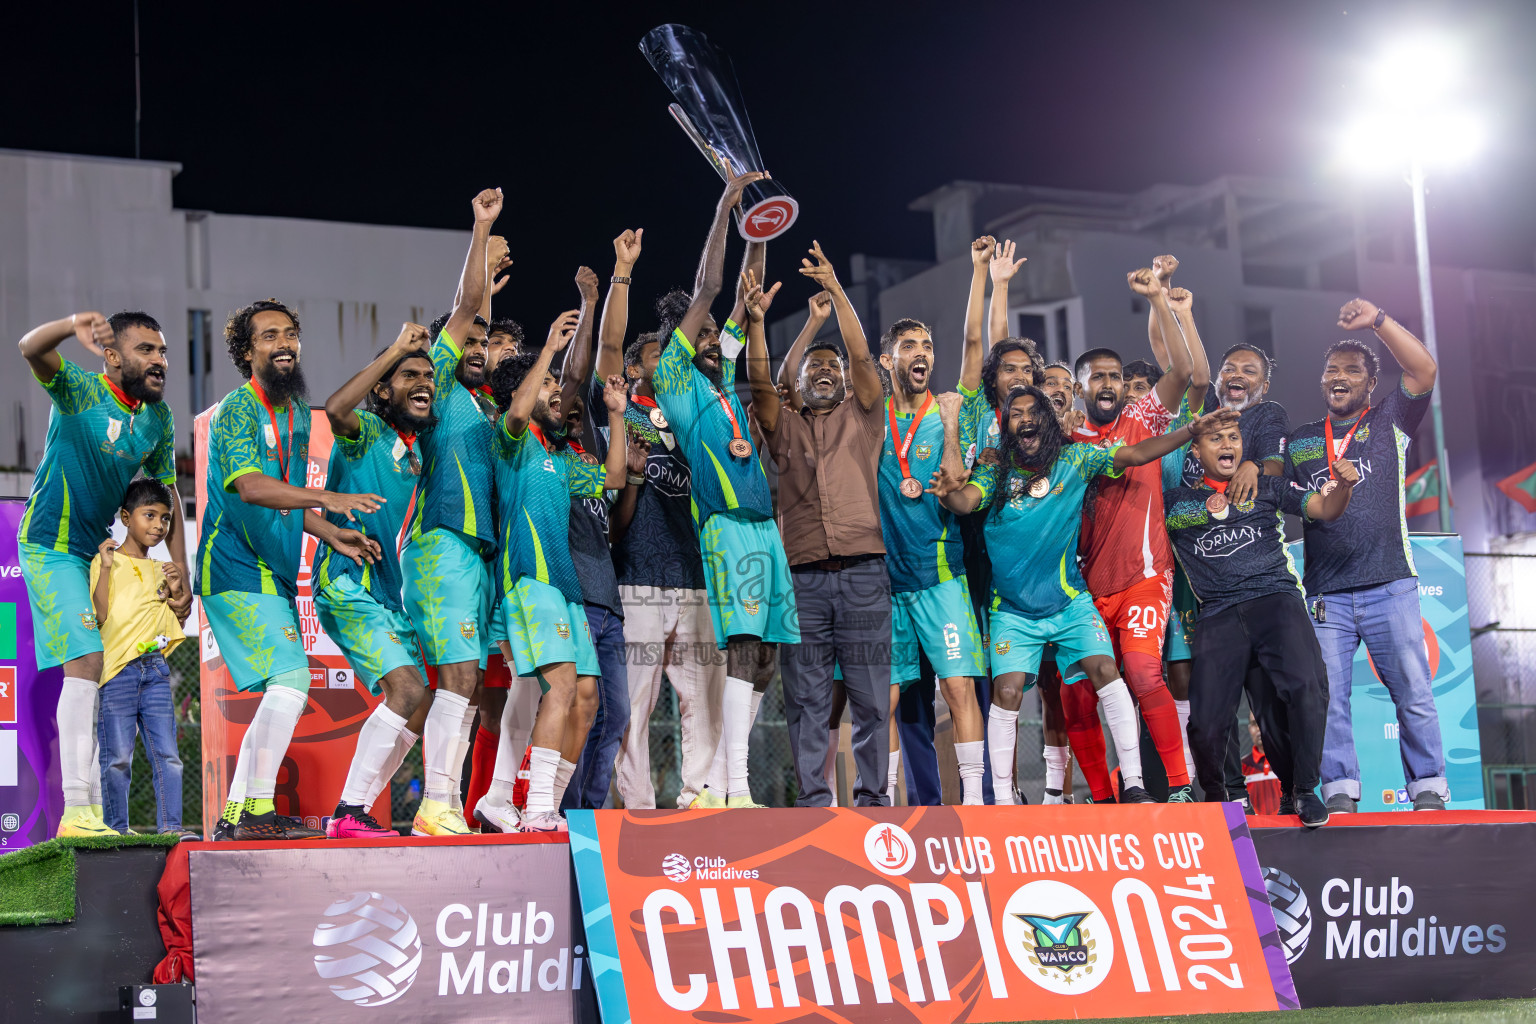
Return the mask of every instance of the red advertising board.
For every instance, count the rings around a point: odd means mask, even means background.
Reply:
[[[318,625],[310,587],[310,571],[318,542],[306,533],[299,574],[297,611],[311,675],[308,707],[299,722],[278,776],[275,800],[277,812],[303,818],[313,828],[334,809],[350,765],[358,730],[381,698],[373,696],[354,676],[342,653]],[[261,693],[237,691],[231,680],[199,602],[203,768],[203,826],[209,835],[221,811],[243,737],[260,701]],[[324,488],[333,439],[324,413],[313,412],[310,432],[307,487]],[[206,501],[207,440],[211,410],[198,416],[195,422],[196,493],[199,521]],[[390,820],[388,787],[371,812],[382,821]]]
[[[711,812],[582,812],[568,816],[597,993],[605,1024],[661,1019],[754,1021],[940,1022],[1113,1017],[1293,1008],[1295,996],[1241,812],[1228,804],[1114,807],[958,807],[749,810]]]

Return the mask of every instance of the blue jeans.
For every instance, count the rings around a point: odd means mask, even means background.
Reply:
[[[623,619],[605,608],[586,604],[585,609],[592,641],[596,650],[600,673],[597,683],[598,707],[576,771],[562,801],[562,809],[599,809],[606,806],[618,752],[629,723],[630,713]]]
[[[141,734],[152,773],[157,805],[156,828],[158,832],[179,831],[182,827],[182,763],[177,753],[176,726],[168,666],[163,656],[155,652],[136,659],[101,687],[98,732],[104,819],[109,826],[120,833],[128,832],[128,802],[135,737]]]
[[[1316,622],[1316,599],[1309,601],[1314,613],[1314,628],[1329,676],[1329,702],[1321,773],[1324,799],[1340,793],[1358,800],[1361,794],[1359,766],[1355,747],[1351,711],[1353,660],[1362,641],[1379,677],[1396,705],[1402,761],[1410,799],[1427,790],[1448,798],[1443,749],[1426,652],[1416,576],[1377,586],[1321,595],[1325,622]]]

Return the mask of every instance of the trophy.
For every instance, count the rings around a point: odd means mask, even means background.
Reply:
[[[747,171],[765,171],[729,57],[702,33],[684,25],[664,24],[648,32],[639,43],[643,54],[676,100],[668,107],[675,120],[724,180]],[[737,211],[738,231],[748,241],[767,241],[787,231],[798,217],[798,203],[775,179],[765,178],[747,186]]]

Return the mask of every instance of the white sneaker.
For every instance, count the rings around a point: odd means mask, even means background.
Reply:
[[[523,819],[516,807],[510,804],[502,806],[490,805],[481,799],[477,804],[474,816],[484,826],[483,830],[498,833],[512,833],[518,831]]]
[[[1063,805],[1066,801],[1061,791],[1057,791],[1053,794],[1052,790],[1044,790],[1041,803],[1044,805]]]
[[[566,821],[556,812],[524,817],[518,824],[516,831],[521,833],[538,832],[566,832],[568,829]]]

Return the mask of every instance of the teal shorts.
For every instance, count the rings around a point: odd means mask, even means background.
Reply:
[[[237,688],[242,691],[264,691],[269,680],[288,673],[301,672],[308,676],[309,664],[304,648],[296,609],[291,599],[280,595],[228,591],[202,598],[203,607],[224,664]]]
[[[454,530],[439,527],[411,540],[402,553],[403,595],[406,612],[416,626],[427,664],[434,666],[472,662],[484,665],[494,596],[490,572],[476,547]]]
[[[1164,648],[1164,660],[1169,663],[1193,660],[1192,645],[1198,602],[1181,567],[1175,570],[1173,588],[1172,613],[1169,617]]]
[[[793,582],[777,525],[771,520],[751,519],[726,511],[711,516],[699,532],[712,621],[718,649],[725,649],[731,636],[753,637],[767,643],[800,643],[798,616]]]
[[[977,677],[985,674],[982,643],[965,577],[962,575],[923,590],[891,593],[892,649],[891,683],[907,688],[919,679],[921,654],[926,655],[938,678]]]
[[[1066,676],[1068,666],[1094,655],[1102,655],[1113,659],[1114,653],[1108,629],[1088,593],[1079,593],[1061,611],[1042,619],[1030,619],[995,606],[991,611],[992,670],[994,678],[1008,673],[1021,672],[1031,675],[1038,674],[1044,648],[1050,643],[1056,647],[1056,662]],[[1069,684],[1082,674],[1074,672]]]
[[[349,576],[340,576],[314,596],[316,615],[323,630],[342,651],[358,679],[376,696],[382,692],[378,681],[395,669],[413,665],[421,675],[422,663],[416,634],[412,624],[405,614],[386,607]]]
[[[94,653],[100,654],[103,649],[89,586],[90,562],[68,553],[28,543],[19,543],[19,550],[22,575],[28,592],[33,628],[36,664],[39,670],[62,664],[70,660]]]
[[[579,676],[598,676],[600,671],[583,603],[569,601],[558,588],[525,576],[518,578],[500,606],[517,676],[534,677],[536,669],[554,664],[574,663]]]

